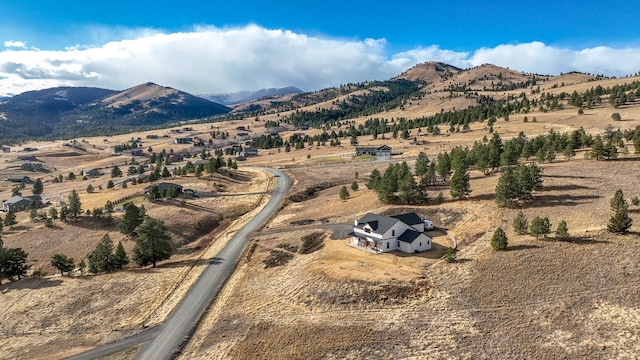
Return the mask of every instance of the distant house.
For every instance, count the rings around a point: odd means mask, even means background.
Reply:
[[[22,170],[35,171],[42,171],[43,169],[43,164],[39,163],[25,163],[20,165]]]
[[[391,157],[392,148],[386,145],[376,147],[356,147],[356,156],[366,156],[387,157]]]
[[[385,252],[398,250],[409,253],[419,252],[431,249],[432,245],[432,238],[423,232],[433,227],[430,221],[421,219],[416,213],[409,213],[392,216],[385,216],[369,213],[354,223],[353,238],[351,245],[354,246],[376,252]]]
[[[8,176],[5,180],[10,182],[19,183],[29,183],[32,181],[31,180],[28,176],[20,175],[11,175],[13,176]]]
[[[173,153],[169,158],[171,162],[180,162],[184,160],[184,154],[180,153]]]
[[[183,192],[183,187],[180,185],[174,183],[162,182],[161,182],[144,188],[144,192],[145,196],[149,193],[154,186],[157,186],[161,194],[165,193],[171,188],[176,188],[179,195]]]
[[[26,147],[21,151],[27,152],[31,152],[36,151],[39,149],[32,147]]]
[[[144,156],[144,150],[140,148],[135,148],[130,151],[132,157],[133,156]]]
[[[237,125],[236,130],[243,131],[247,131],[247,129],[243,126],[238,126]]]
[[[9,153],[11,150],[11,148],[6,146],[2,146],[1,149],[3,153]]]
[[[150,134],[145,137],[148,139],[158,139],[159,137],[158,135],[154,134]]]
[[[181,130],[186,131],[191,131],[194,130],[190,127],[185,127]]]
[[[245,157],[258,156],[258,149],[256,148],[244,148],[244,150],[239,155]]]
[[[26,156],[18,156],[16,160],[19,161],[37,161],[37,159],[35,155],[28,155]]]
[[[31,203],[35,201],[37,207],[40,207],[42,203],[42,199],[39,195],[27,196],[22,196],[16,195],[2,202],[2,209],[5,213],[10,211],[13,212],[22,211],[28,208]]]
[[[83,172],[83,176],[85,176],[91,178],[99,177],[103,175],[103,173],[98,169],[94,169],[88,168],[90,169],[84,169]]]
[[[173,133],[181,133],[181,130],[179,129],[171,129],[170,132]]]
[[[177,144],[187,144],[193,142],[193,138],[189,137],[186,137],[182,138],[177,138],[173,141]]]

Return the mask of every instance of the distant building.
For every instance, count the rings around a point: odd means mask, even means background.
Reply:
[[[29,177],[28,176],[20,175],[11,175],[13,176],[8,176],[5,180],[10,182],[19,183],[30,183],[31,181]]]
[[[43,169],[43,164],[39,163],[25,163],[20,165],[22,170],[35,171],[42,171]]]
[[[173,153],[169,158],[171,162],[179,162],[183,161],[185,157],[184,154],[180,153]]]
[[[94,169],[90,168],[88,169],[84,169],[83,172],[83,176],[85,176],[91,178],[99,177],[103,175],[103,173],[98,170],[100,169]]]
[[[387,157],[391,157],[392,148],[386,145],[375,147],[356,147],[356,156],[366,156]]]
[[[11,150],[11,148],[6,146],[2,146],[1,149],[3,153],[9,153]]]
[[[185,127],[181,130],[186,131],[191,131],[194,130],[190,127]]]
[[[247,157],[258,156],[258,149],[256,148],[244,148],[244,149],[240,154],[240,156]]]
[[[159,137],[158,135],[154,134],[150,134],[145,137],[148,139],[158,139]]]
[[[144,150],[140,148],[135,148],[130,151],[131,156],[144,156]]]
[[[409,253],[424,251],[432,248],[432,238],[423,232],[426,230],[433,229],[433,225],[431,221],[422,219],[415,213],[409,213],[392,216],[385,216],[369,213],[359,220],[355,220],[352,245],[361,248],[376,252],[384,252],[398,250]]]
[[[36,151],[39,149],[32,147],[26,147],[21,151],[27,152],[31,152]]]
[[[173,141],[177,144],[188,144],[192,142],[193,142],[193,138],[189,137],[184,137],[186,138],[177,138]]]
[[[37,161],[37,159],[35,155],[28,155],[26,156],[19,156],[17,157],[17,161]]]
[[[10,211],[13,212],[22,211],[28,208],[31,203],[35,201],[37,207],[40,207],[42,203],[42,199],[39,195],[27,196],[22,196],[16,195],[2,202],[2,209],[5,213]]]

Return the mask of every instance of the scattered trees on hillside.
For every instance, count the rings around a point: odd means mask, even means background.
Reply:
[[[136,235],[136,231],[137,227],[143,223],[145,217],[146,211],[143,205],[139,207],[135,206],[132,202],[126,205],[124,214],[121,221],[118,225],[120,232],[124,234],[129,236]]]
[[[114,258],[114,249],[113,242],[109,235],[105,234],[101,239],[92,252],[87,256],[89,264],[89,270],[91,273],[110,272],[116,269],[116,266]]]
[[[350,196],[350,195],[346,187],[347,186],[343,186],[340,191],[339,196],[341,200],[347,200]]]
[[[39,178],[37,178],[34,183],[32,187],[32,193],[35,195],[39,195],[43,193],[43,184],[41,179]]]
[[[16,216],[14,212],[12,211],[8,211],[10,212],[7,212],[3,221],[4,226],[7,226],[11,228],[15,225],[17,224]]]
[[[467,169],[464,165],[459,165],[451,178],[450,183],[450,193],[452,197],[461,200],[471,193],[470,184],[470,176]]]
[[[558,226],[555,233],[557,239],[561,240],[565,240],[569,238],[569,232],[568,227],[566,221],[562,220],[558,225]]]
[[[515,167],[509,167],[505,168],[503,173],[498,181],[496,188],[496,201],[499,207],[504,207],[512,206],[517,200],[525,200],[531,198],[533,191],[541,189],[543,181],[542,176],[542,170],[534,163],[527,165],[518,165]]]

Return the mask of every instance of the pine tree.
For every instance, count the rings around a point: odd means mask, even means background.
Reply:
[[[491,240],[491,245],[494,250],[504,250],[507,248],[508,244],[508,239],[504,231],[500,228],[498,228],[494,233]]]
[[[171,238],[168,233],[166,225],[162,221],[147,217],[139,228],[138,233],[133,251],[133,259],[138,265],[143,266],[151,264],[155,267],[157,262],[169,258],[172,251]]]
[[[4,225],[5,226],[12,227],[17,224],[16,216],[14,212],[12,211],[8,211],[3,221]]]
[[[124,248],[124,247],[120,241],[119,241],[114,254],[114,266],[118,269],[123,269],[121,268],[129,263],[129,259]]]
[[[34,195],[38,195],[42,194],[43,190],[43,184],[41,179],[39,178],[37,178],[34,183],[32,187],[32,192]]]
[[[346,187],[347,186],[343,186],[340,191],[340,192],[339,196],[341,200],[347,200],[350,196],[350,195]]]
[[[470,176],[465,167],[462,165],[456,169],[453,175],[450,180],[450,193],[452,197],[461,200],[471,193],[470,184]]]
[[[51,265],[57,269],[61,272],[61,276],[64,276],[64,273],[67,272],[69,277],[71,274],[71,272],[74,268],[74,259],[62,254],[54,254],[51,259]]]
[[[74,220],[77,220],[78,215],[82,212],[81,203],[79,196],[76,190],[72,190],[71,194],[68,197],[68,207],[67,209],[69,214],[73,216]]]
[[[418,155],[418,156],[415,163],[415,175],[418,176],[424,176],[427,172],[429,168],[429,159],[427,155],[423,152],[421,151]]]
[[[550,233],[551,229],[551,225],[548,218],[535,217],[531,222],[529,231],[531,235],[536,237],[537,240],[541,235],[545,237]]]
[[[569,233],[567,224],[563,219],[558,225],[557,229],[556,230],[556,238],[563,240],[567,239],[569,237]]]
[[[131,203],[125,206],[125,211],[121,221],[118,226],[120,232],[126,235],[136,235],[136,229],[139,225],[143,223],[144,219],[144,214],[142,213],[140,208]]]
[[[520,211],[517,215],[513,222],[513,227],[515,232],[521,235],[527,234],[529,225],[526,217],[522,211]]]
[[[611,217],[607,226],[607,230],[610,232],[620,234],[624,234],[628,233],[633,221],[628,214],[628,204],[624,197],[622,190],[618,189],[610,202],[611,209],[615,214]]]
[[[359,186],[358,187],[358,183],[357,181],[353,181],[351,185],[351,190],[356,191],[358,190]]]
[[[113,242],[107,233],[105,234],[100,241],[96,246],[92,252],[88,255],[89,265],[89,271],[93,273],[104,272],[112,272],[115,268],[115,263],[113,249]]]
[[[111,170],[111,177],[114,178],[120,177],[122,176],[122,172],[117,165],[114,165]]]

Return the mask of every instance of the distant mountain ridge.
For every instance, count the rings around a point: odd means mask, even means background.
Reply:
[[[255,91],[243,91],[227,93],[207,94],[196,95],[208,100],[225,105],[234,105],[255,100],[269,96],[280,96],[290,94],[294,94],[303,93],[303,91],[296,87],[292,86],[276,88],[267,88]]]
[[[48,138],[60,138],[131,131],[137,128],[155,126],[181,121],[207,117],[226,113],[232,110],[223,105],[171,88],[148,82],[119,92],[114,90],[84,87],[60,87],[28,92],[6,99],[0,103],[0,139],[29,138],[33,137]]]

